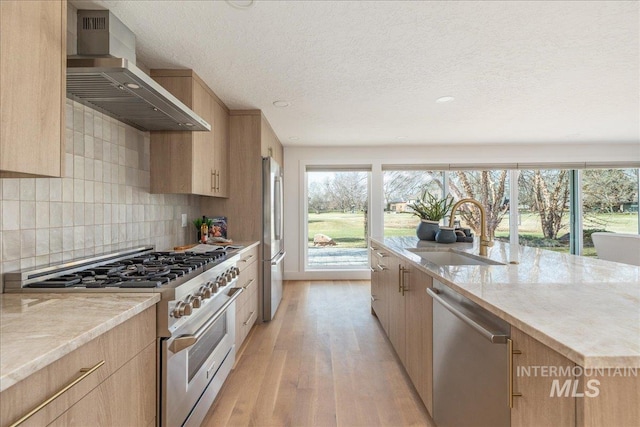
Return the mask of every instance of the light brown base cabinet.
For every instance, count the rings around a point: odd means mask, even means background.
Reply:
[[[629,370],[627,376],[624,369],[584,369],[578,365],[513,326],[511,332],[514,352],[513,359],[514,392],[522,394],[514,398],[511,419],[511,427],[545,426],[556,427],[599,427],[603,426],[632,427],[640,426],[640,377],[633,374],[634,370]],[[550,372],[544,368],[565,369],[570,375]],[[584,374],[594,374],[589,377]],[[635,369],[636,374],[640,369]]]
[[[425,291],[432,283],[432,278],[425,273],[402,261],[391,253],[371,244],[370,248],[371,286],[371,310],[378,318],[400,360],[427,409],[431,414],[433,381],[432,376],[432,299]]]
[[[21,426],[146,426],[155,424],[156,410],[156,311],[154,306],[84,345],[4,391],[0,396],[0,426],[5,427],[12,424],[82,375],[88,375],[25,421]],[[95,370],[89,373],[83,371],[97,366]]]
[[[258,257],[258,245],[241,254],[236,266],[240,271],[239,282],[238,286],[242,287],[244,290],[237,299],[236,306],[236,354],[238,355],[242,345],[256,321],[258,317],[258,276],[259,272],[258,270],[260,263],[257,261]]]

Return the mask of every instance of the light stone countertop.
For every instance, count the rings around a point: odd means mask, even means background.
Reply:
[[[160,293],[94,293],[46,293],[10,294],[0,294],[0,392],[50,364],[81,346],[129,319],[160,301]]]
[[[457,243],[448,245],[422,241],[414,237],[371,238],[378,244],[410,262],[433,277],[584,368],[640,368],[640,267],[522,246],[513,252],[507,243],[496,242],[494,247],[488,249],[488,258],[507,265],[469,266],[437,266],[405,248],[450,249],[478,255],[477,244]],[[508,264],[516,256],[520,264]]]

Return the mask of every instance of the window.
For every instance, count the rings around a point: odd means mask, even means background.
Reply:
[[[308,269],[364,268],[368,266],[367,238],[368,234],[368,211],[369,171],[355,170],[314,169],[307,171],[307,249],[306,265]]]
[[[638,169],[587,169],[581,171],[582,191],[582,204],[583,256],[597,256],[591,238],[591,233],[598,231],[638,234]]]
[[[479,201],[485,209],[487,226],[487,231],[490,237],[508,242],[509,238],[509,178],[508,170],[466,170],[450,172],[449,193],[457,200],[471,198]],[[471,204],[463,204],[456,213],[461,226],[471,228],[474,234],[479,238],[481,229],[479,210]]]
[[[383,170],[384,223],[384,236],[414,236],[419,220],[406,205],[414,201],[426,190],[435,196],[443,197],[444,191],[444,171],[415,170]]]

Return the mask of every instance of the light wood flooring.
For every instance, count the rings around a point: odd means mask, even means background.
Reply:
[[[273,321],[255,326],[246,341],[241,356],[202,425],[207,427],[230,426],[338,426],[342,427],[361,426],[422,426],[435,427],[425,408],[398,360],[378,321],[370,312],[370,283],[366,281],[287,281],[284,286],[283,299]]]

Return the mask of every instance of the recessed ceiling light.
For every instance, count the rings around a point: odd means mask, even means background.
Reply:
[[[252,7],[254,4],[254,0],[226,0],[226,3],[235,8],[240,9],[246,9]]]
[[[287,101],[281,100],[276,100],[278,101],[274,101],[273,104],[276,107],[283,108],[286,107],[287,107],[291,104]]]
[[[445,96],[438,98],[436,101],[436,103],[446,103],[451,102],[455,100],[455,98],[451,96]]]
[[[134,83],[125,83],[125,86],[131,89],[139,89],[140,87],[140,86]]]
[[[409,138],[406,136],[398,136],[397,139],[399,140],[403,140]]]
[[[293,136],[289,138],[291,141],[295,141],[299,140],[299,137],[295,136]]]

